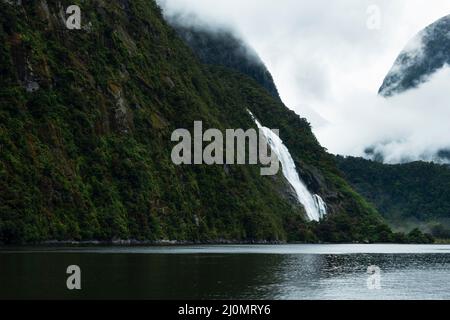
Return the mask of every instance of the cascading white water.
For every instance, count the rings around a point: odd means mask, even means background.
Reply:
[[[321,219],[327,214],[327,206],[323,199],[318,195],[316,193],[313,197],[315,201],[316,207],[318,209],[319,213],[320,220]]]
[[[308,218],[313,221],[318,221],[324,217],[327,213],[327,207],[321,196],[311,194],[299,176],[293,159],[289,151],[282,141],[280,137],[267,127],[262,126],[260,122],[256,119],[250,111],[248,111],[261,131],[264,135],[271,149],[277,156],[282,166],[282,170],[283,174],[295,191],[299,202],[302,204],[306,211]]]

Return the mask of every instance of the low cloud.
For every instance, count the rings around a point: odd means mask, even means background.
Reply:
[[[376,95],[371,92],[362,92],[346,97],[336,106],[341,112],[334,118],[332,122],[318,128],[316,133],[321,141],[326,145],[331,146],[330,152],[347,155],[366,156],[365,152],[368,147],[372,148],[374,152],[383,156],[385,162],[394,163],[421,160],[436,161],[435,155],[441,150],[450,149],[450,109],[448,91],[450,84],[450,68],[447,66],[437,72],[417,90],[410,90],[390,98],[384,98]]]
[[[446,0],[434,0],[432,6],[428,0],[318,0],[314,1],[278,0],[158,0],[167,18],[189,25],[202,26],[207,29],[230,27],[257,51],[273,76],[281,96],[286,105],[310,121],[319,140],[330,152],[348,155],[362,156],[368,146],[383,154],[387,162],[396,162],[422,159],[431,161],[433,152],[449,146],[450,137],[447,122],[450,110],[446,105],[450,71],[446,69],[434,75],[430,82],[420,88],[389,99],[378,97],[377,93],[385,76],[391,68],[397,56],[414,35],[428,25],[450,12],[450,2]],[[370,30],[367,26],[367,9],[374,4],[381,10],[380,30]]]

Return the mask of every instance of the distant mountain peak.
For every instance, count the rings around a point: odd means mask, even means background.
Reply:
[[[450,15],[447,15],[427,27],[418,33],[407,45],[397,58],[393,66],[384,80],[379,92],[380,96],[390,97],[416,87],[427,81],[430,76],[450,62]]]

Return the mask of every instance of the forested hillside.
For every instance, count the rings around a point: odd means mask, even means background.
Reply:
[[[391,225],[399,230],[406,231],[419,227],[426,232],[431,232],[435,237],[450,239],[450,166],[423,162],[415,162],[406,164],[390,165],[358,158],[347,157],[349,158],[338,157],[339,168],[344,172],[345,176],[355,189],[373,203]]]
[[[22,4],[2,0],[0,4],[0,232],[1,243],[30,243],[48,240],[109,240],[113,239],[211,241],[358,241],[429,241],[424,237],[405,237],[393,234],[376,210],[351,188],[338,171],[333,158],[318,144],[307,122],[288,109],[256,81],[247,76],[223,67],[204,65],[164,20],[154,0],[84,1],[80,4],[83,16],[81,31],[65,28],[65,9],[73,3],[66,1],[35,1]],[[246,109],[252,111],[265,126],[280,129],[281,136],[292,153],[301,174],[313,192],[320,194],[328,204],[330,215],[319,224],[306,222],[303,208],[291,198],[289,186],[282,176],[261,177],[258,166],[176,166],[171,161],[171,133],[178,128],[192,129],[194,121],[203,121],[204,127],[222,129],[256,127]]]

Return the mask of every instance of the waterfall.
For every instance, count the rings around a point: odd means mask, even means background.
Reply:
[[[295,191],[299,202],[302,204],[306,211],[308,218],[312,221],[318,221],[324,217],[327,213],[327,208],[326,204],[320,196],[311,194],[299,176],[293,159],[289,151],[279,136],[267,127],[262,126],[260,122],[256,119],[250,111],[248,111],[259,128],[264,135],[271,149],[277,156],[282,166],[282,170],[283,174]]]
[[[319,219],[322,219],[327,213],[327,206],[323,199],[318,195],[316,193],[313,197],[315,201],[315,204],[319,214]]]

